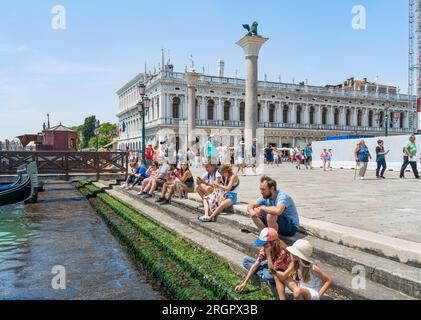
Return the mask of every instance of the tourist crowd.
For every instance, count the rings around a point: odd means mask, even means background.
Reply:
[[[261,233],[255,244],[261,248],[257,259],[245,258],[244,267],[249,270],[244,282],[236,287],[235,291],[243,291],[252,275],[256,274],[270,285],[276,287],[280,299],[286,299],[285,288],[290,288],[295,299],[319,299],[329,287],[331,282],[328,276],[315,265],[311,259],[311,244],[301,239],[289,248],[279,237],[291,237],[295,235],[300,223],[297,209],[293,200],[289,195],[277,187],[277,182],[267,175],[260,178],[260,196],[255,202],[248,205],[247,211],[251,219]],[[122,189],[138,189],[138,195],[145,199],[154,197],[156,191],[160,196],[154,201],[161,205],[170,205],[172,197],[187,198],[188,193],[196,192],[201,199],[204,214],[197,219],[202,223],[216,222],[219,215],[224,212],[231,211],[238,202],[238,194],[240,183],[238,173],[245,169],[247,156],[242,142],[234,154],[228,153],[229,157],[224,158],[224,153],[209,144],[205,146],[204,173],[194,179],[190,166],[200,158],[200,154],[192,153],[185,158],[180,152],[175,155],[175,162],[171,162],[169,155],[162,144],[158,147],[149,146],[145,152],[146,164],[141,166],[136,152],[130,155],[130,171]],[[289,158],[274,147],[268,146],[264,149],[265,162],[272,166],[287,160],[295,162],[299,168],[303,164],[311,168],[312,155],[311,144],[304,149],[298,147],[293,150]],[[248,164],[255,170],[258,150],[254,139]],[[232,156],[237,167],[237,174],[233,171]]]

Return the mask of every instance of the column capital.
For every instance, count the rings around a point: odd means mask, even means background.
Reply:
[[[187,87],[192,88],[192,87],[196,87],[197,85],[198,80],[201,75],[202,77],[202,74],[198,73],[193,70],[190,72],[186,72],[184,75],[185,79],[187,83]]]
[[[269,38],[266,38],[258,36],[244,36],[243,38],[236,42],[236,44],[240,46],[244,51],[246,57],[251,57],[253,56],[258,57],[260,50],[262,46]]]

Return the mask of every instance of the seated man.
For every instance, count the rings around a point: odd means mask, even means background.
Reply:
[[[131,184],[133,184],[136,179],[136,173],[139,167],[138,163],[136,162],[130,162],[130,168],[128,172],[128,176],[126,180],[120,187],[126,189],[128,189]]]
[[[149,178],[149,175],[147,174],[148,168],[144,166],[140,166],[137,170],[135,174],[135,179],[133,183],[129,184],[126,188],[127,189],[133,189],[134,186],[141,185],[141,184],[145,179]]]
[[[292,198],[277,187],[276,181],[267,176],[262,176],[260,183],[260,191],[262,196],[258,199],[256,203],[253,203],[248,206],[247,210],[253,221],[259,229],[260,231],[267,227],[277,230],[280,235],[290,237],[295,235],[299,225],[299,218],[295,204]]]
[[[213,183],[220,179],[221,177],[215,165],[209,164],[205,164],[205,170],[206,170],[205,174],[201,177],[197,177],[196,182],[197,187],[196,190],[202,199],[207,196],[211,194],[214,190]]]

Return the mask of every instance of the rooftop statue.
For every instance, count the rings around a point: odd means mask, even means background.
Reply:
[[[248,24],[244,24],[242,25],[244,29],[245,29],[249,32],[245,35],[248,36],[255,36],[260,37],[260,35],[258,35],[257,28],[258,24],[257,22],[253,22],[251,28]]]

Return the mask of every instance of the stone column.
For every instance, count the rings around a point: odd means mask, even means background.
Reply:
[[[267,102],[262,102],[262,117],[261,122],[269,122],[269,108],[268,106],[269,102],[265,101]]]
[[[245,110],[245,131],[244,129],[245,147],[249,153],[251,153],[252,139],[256,138],[257,129],[258,125],[257,120],[258,100],[257,102],[258,80],[258,60],[259,52],[262,46],[268,39],[258,36],[245,36],[235,44],[239,45],[244,50],[246,62],[246,84],[245,91],[246,95]]]
[[[224,120],[224,114],[222,98],[220,97],[214,100],[216,100],[216,120]]]
[[[204,95],[201,99],[200,106],[200,118],[201,120],[205,120],[207,119],[206,114],[206,99]]]
[[[357,126],[357,112],[356,108],[352,108],[351,111],[351,125],[353,126]]]
[[[295,124],[297,121],[296,117],[297,113],[296,115],[297,106],[294,102],[289,109],[290,117],[290,122],[291,124]]]
[[[281,104],[277,102],[275,103],[276,109],[275,107],[276,113],[276,118],[275,118],[277,123],[282,123],[282,113]]]
[[[195,92],[197,85],[198,80],[201,75],[193,70],[185,73],[185,78],[187,82],[188,91],[187,104],[187,134],[188,148],[195,144],[195,138],[196,118],[195,114],[196,110],[196,92]]]
[[[340,109],[339,123],[341,126],[345,126],[346,124],[346,109],[344,107],[340,107],[339,111]]]
[[[240,119],[239,104],[239,100],[237,99],[234,100],[233,112],[233,116],[232,120],[237,121],[241,120]]]
[[[310,122],[309,116],[309,112],[310,110],[309,105],[306,104],[302,106],[302,110],[303,114],[302,112],[303,119],[302,123],[305,124],[309,124]]]
[[[328,106],[328,124],[330,125],[334,125],[334,107],[332,106]]]
[[[368,127],[368,111],[365,107],[362,111],[363,112],[362,115],[362,126],[364,127]]]
[[[316,105],[315,110],[316,115],[316,119],[315,123],[319,125],[322,123],[322,109],[321,105]]]

